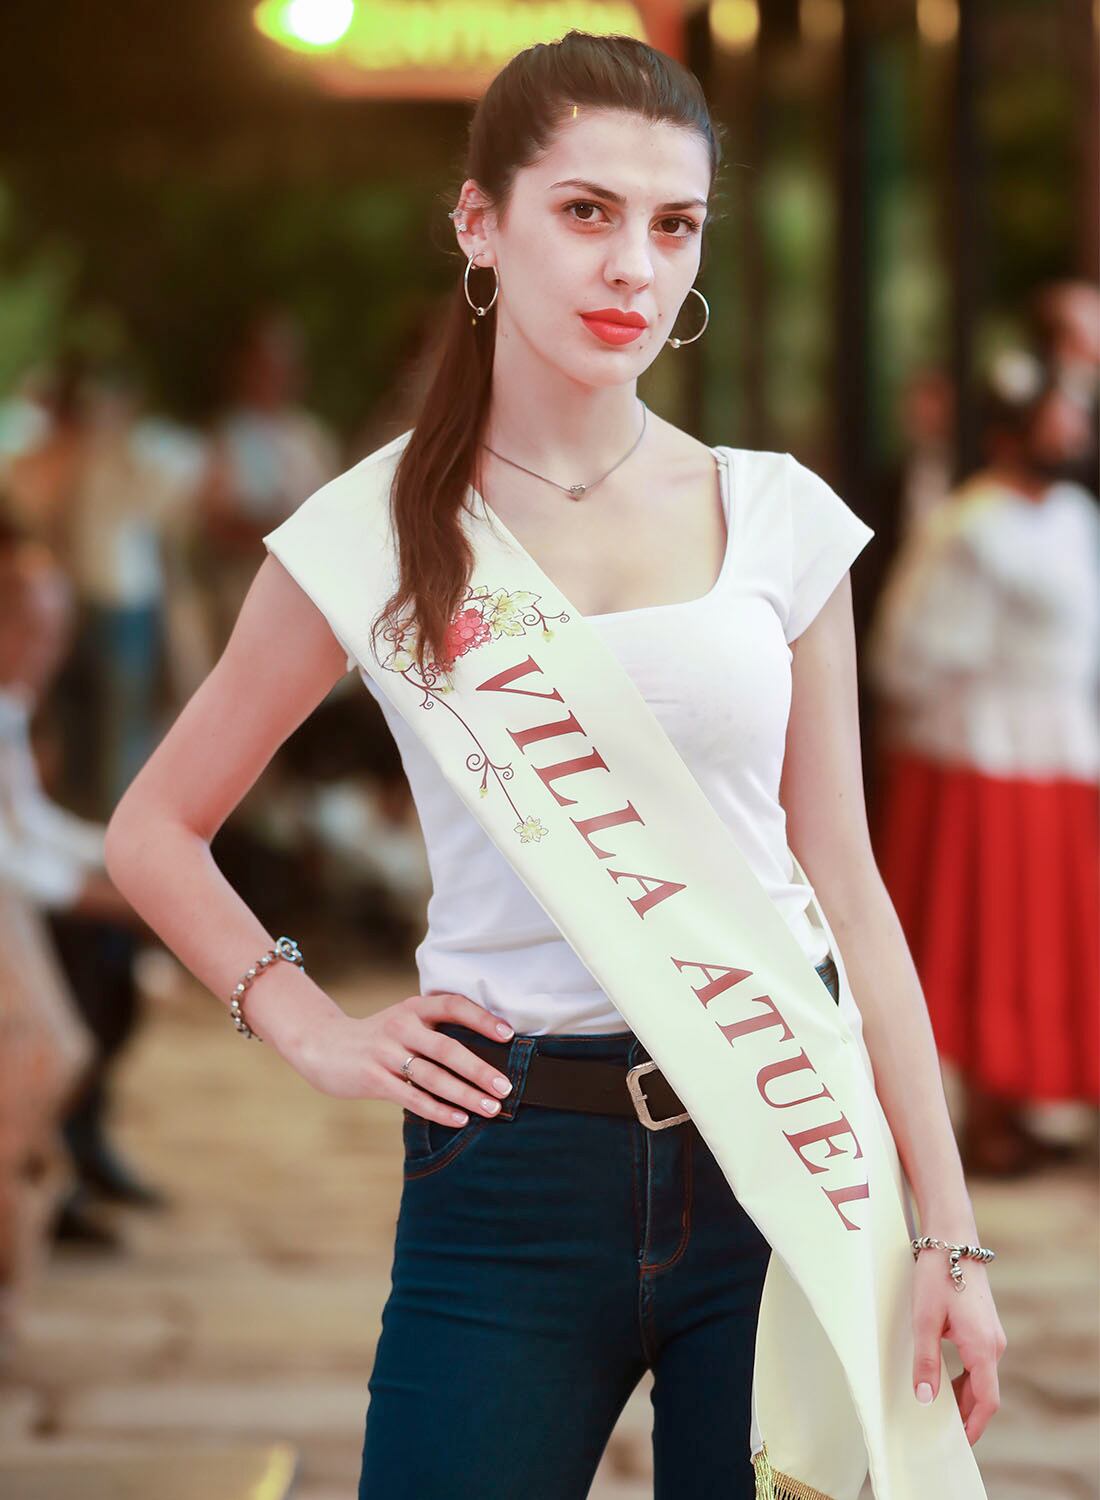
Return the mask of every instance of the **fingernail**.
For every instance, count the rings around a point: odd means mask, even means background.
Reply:
[[[507,1078],[501,1077],[493,1079],[492,1086],[502,1097],[510,1091],[512,1086],[510,1081]]]
[[[507,1039],[513,1035],[513,1028],[504,1022],[499,1022],[496,1026],[496,1031],[502,1038]]]
[[[916,1388],[916,1399],[922,1404],[930,1404],[933,1399],[933,1392],[930,1383],[926,1382],[920,1382]]]
[[[482,1108],[489,1112],[494,1113],[501,1108],[499,1101],[487,1098],[482,1098],[481,1103]]]

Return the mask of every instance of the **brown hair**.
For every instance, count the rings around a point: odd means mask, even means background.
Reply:
[[[472,479],[487,419],[494,358],[495,311],[477,319],[471,314],[460,276],[447,309],[437,366],[417,420],[399,460],[390,496],[391,514],[399,552],[399,583],[372,627],[393,641],[412,629],[416,644],[407,643],[421,673],[429,659],[444,668],[453,654],[447,643],[448,626],[469,582],[473,556],[459,516]],[[506,209],[516,173],[544,152],[574,104],[619,109],[698,132],[709,148],[712,184],[721,162],[722,128],[711,119],[699,81],[685,66],[643,42],[622,35],[594,35],[572,29],[557,42],[536,44],[515,55],[493,80],[472,114],[462,181],[472,177],[499,215]],[[479,300],[475,278],[471,271],[471,296]]]

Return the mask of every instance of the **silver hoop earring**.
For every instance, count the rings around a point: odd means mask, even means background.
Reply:
[[[494,304],[499,291],[499,275],[495,266],[479,267],[479,269],[489,269],[493,271],[495,282],[493,295],[489,302],[486,306],[480,306],[471,299],[469,288],[469,274],[475,263],[476,257],[476,252],[474,256],[469,257],[464,275],[464,290],[467,301],[478,317],[483,317]]]
[[[666,340],[667,344],[674,348],[678,348],[695,341],[702,336],[708,326],[710,313],[709,305],[702,292],[695,287],[688,289],[700,298],[703,304],[704,312],[704,321],[698,332],[690,338],[683,339],[671,337]]]

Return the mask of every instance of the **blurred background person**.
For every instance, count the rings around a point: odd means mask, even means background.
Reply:
[[[222,354],[222,403],[209,424],[206,460],[199,487],[195,566],[204,600],[208,659],[211,666],[226,643],[263,552],[262,537],[343,467],[341,445],[326,423],[309,408],[303,340],[297,320],[287,311],[269,307],[247,317]],[[261,781],[252,788],[218,833],[215,857],[244,896],[267,900],[270,912],[293,906],[304,868],[319,880],[325,855],[304,809],[314,789],[308,749],[293,744],[279,751]],[[355,682],[348,678],[334,689],[326,720],[341,736],[327,756],[330,767],[339,761],[353,731],[364,732],[363,713],[353,701]],[[385,732],[380,720],[373,733]]]
[[[336,475],[342,465],[340,447],[324,422],[304,406],[305,368],[300,331],[288,313],[269,311],[253,316],[230,349],[225,366],[225,404],[212,423],[209,461],[199,497],[205,538],[205,567],[215,651],[224,645],[255,572],[264,534],[288,516],[305,497]]]
[[[1073,479],[1100,497],[1100,284],[1081,280],[1064,280],[1042,286],[1034,299],[1031,312],[1038,345],[1065,400],[1056,406],[1047,422],[1065,421],[1073,425],[1077,420],[1071,409],[1075,405],[1082,409],[1090,438],[1083,444],[1053,436],[1050,454],[1038,455],[1053,476]]]
[[[955,393],[950,374],[944,369],[931,365],[916,372],[909,380],[902,394],[901,423],[904,442],[904,456],[897,499],[900,539],[905,542],[944,501],[952,488],[955,453],[954,411]]]
[[[885,471],[880,492],[891,519],[884,529],[891,535],[892,548],[879,583],[880,615],[894,611],[893,601],[907,591],[909,575],[917,570],[924,540],[934,529],[930,523],[951,494],[956,457],[955,388],[948,370],[931,365],[918,369],[903,386],[899,402],[899,424],[903,440],[899,458]],[[875,705],[875,714],[867,732],[871,803],[889,769],[883,765],[895,736],[893,718],[900,710],[896,701],[885,698]]]
[[[0,1363],[18,1335],[26,1299],[34,1277],[48,1257],[50,1238],[58,1209],[73,1188],[73,1169],[61,1135],[61,1123],[93,1057],[94,1041],[76,1009],[39,910],[17,886],[0,875],[0,1199]]]
[[[53,691],[53,705],[62,725],[60,779],[70,802],[85,815],[105,820],[153,747],[164,694],[167,544],[194,483],[194,472],[164,462],[140,430],[141,394],[134,375],[123,366],[94,366],[70,356],[46,379],[43,400],[48,421],[38,438],[12,459],[6,473],[7,510],[18,525],[49,548],[74,585],[78,617],[70,652]]]
[[[0,857],[0,1358],[15,1343],[32,1278],[43,1262],[56,1208],[72,1185],[72,1169],[60,1133],[61,1120],[75,1096],[93,1058],[94,1040],[78,1014],[38,905],[26,896],[23,880],[7,879]],[[26,655],[24,631],[8,590],[0,595],[0,683],[15,678]],[[18,534],[0,519],[0,580],[5,579],[3,560]],[[0,722],[4,721],[10,687],[0,690]],[[5,732],[0,727],[0,763],[5,761]],[[6,779],[0,774],[0,798]]]
[[[876,819],[877,855],[920,973],[941,1056],[959,1072],[966,1088],[962,1156],[968,1171],[1001,1175],[1025,1171],[1058,1148],[1029,1127],[1026,1106],[1066,1100],[1096,1104],[1100,1095],[1100,514],[1091,493],[1065,476],[1091,441],[1087,414],[1033,353],[1011,349],[992,361],[982,402],[986,460],[927,521],[881,596],[867,646],[869,677],[892,710],[885,782]]]
[[[84,461],[86,443],[85,394],[89,363],[80,353],[70,350],[61,354],[46,367],[28,376],[21,396],[5,403],[3,466],[3,517],[27,535],[38,539],[58,557],[64,552],[66,511]]]
[[[139,1002],[134,965],[140,935],[149,932],[107,877],[103,860],[104,826],[79,817],[51,800],[42,787],[31,737],[32,720],[70,644],[74,615],[72,584],[42,544],[10,536],[0,547],[0,878],[36,905],[45,915],[60,965],[95,1045],[94,1056],[63,1120],[63,1133],[77,1178],[53,1226],[54,1238],[112,1249],[120,1242],[112,1229],[89,1210],[92,1196],[143,1207],[160,1207],[164,1195],[136,1177],[110,1144],[107,1131],[111,1070],[139,1023]]]

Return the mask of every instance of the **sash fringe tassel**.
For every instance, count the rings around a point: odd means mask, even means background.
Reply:
[[[832,1500],[824,1492],[804,1482],[775,1470],[768,1458],[765,1444],[757,1454],[751,1458],[755,1472],[755,1500]]]

